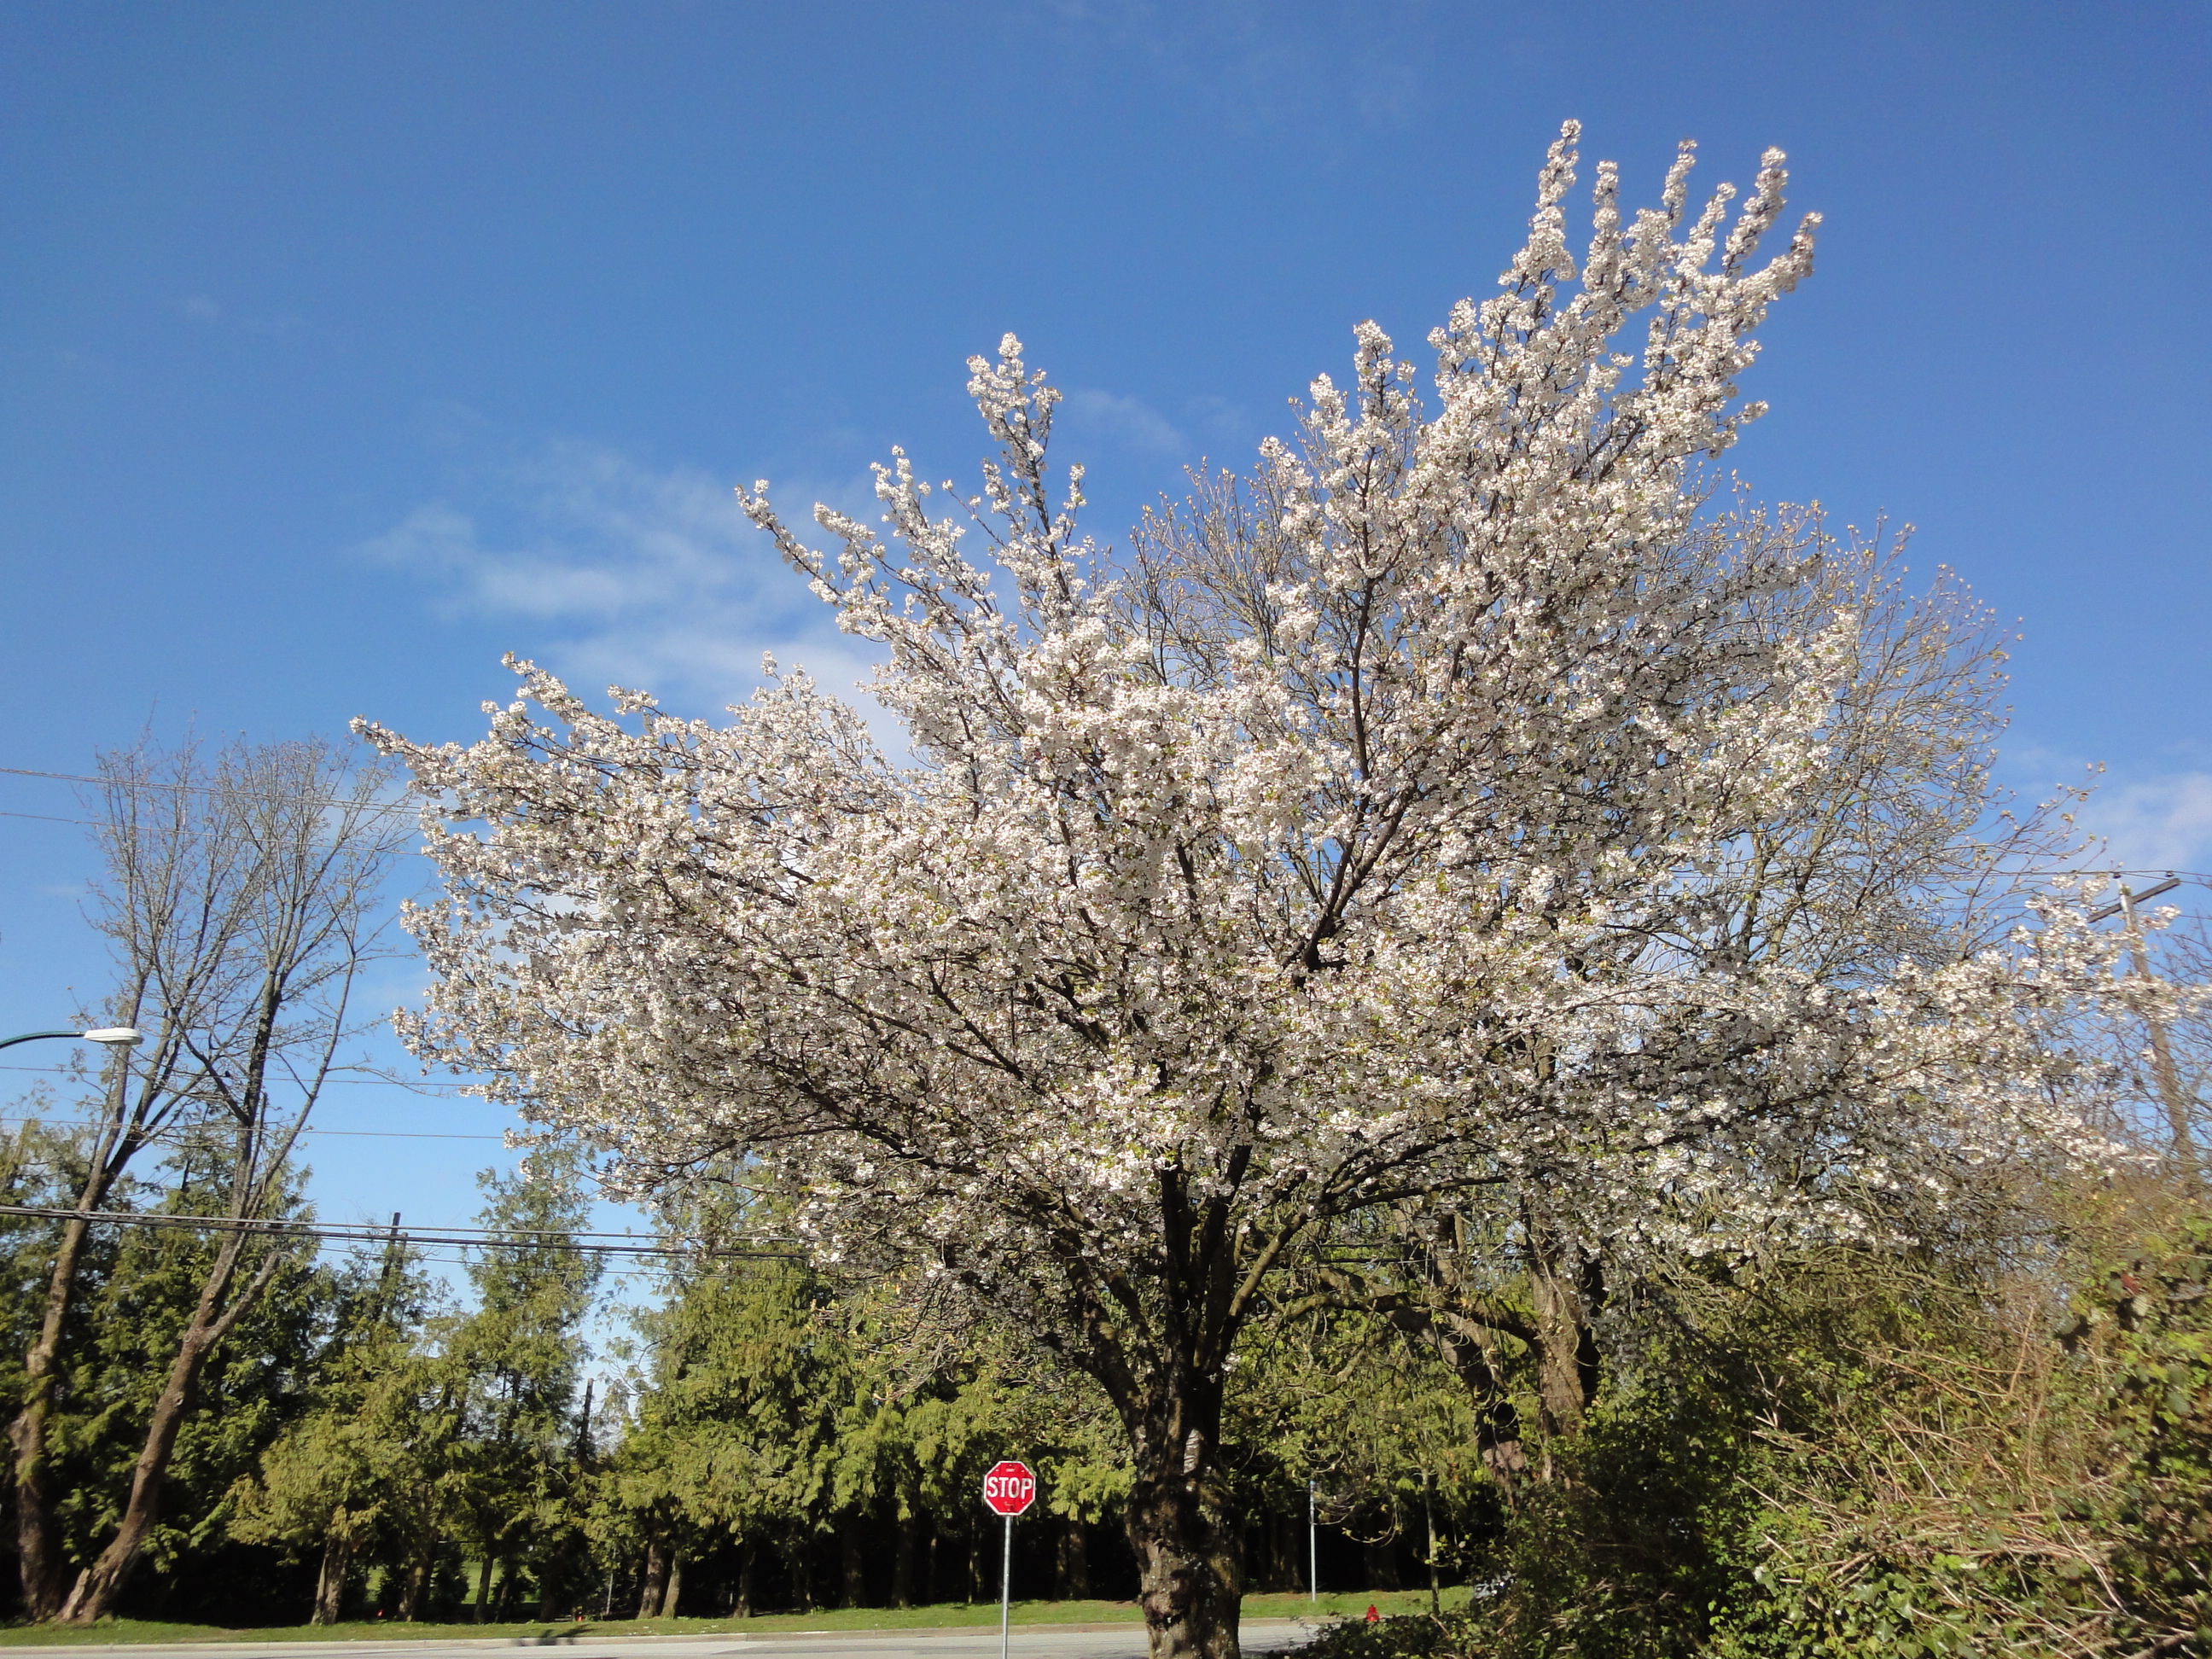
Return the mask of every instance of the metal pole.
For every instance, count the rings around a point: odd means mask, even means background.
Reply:
[[[1305,1600],[1316,1602],[1321,1597],[1321,1532],[1314,1521],[1314,1482],[1310,1480],[1305,1485]]]
[[[143,1034],[135,1027],[106,1027],[83,1030],[49,1030],[25,1033],[0,1040],[0,1049],[32,1040],[62,1039],[88,1041],[110,1048],[125,1048],[140,1042]]]
[[[52,1038],[76,1040],[82,1037],[82,1033],[76,1030],[48,1030],[27,1033],[0,1039],[0,1049],[29,1041]]]
[[[1002,1577],[1001,1659],[1008,1659],[1010,1617],[1010,1585],[1012,1515],[1009,1514],[1005,1518],[1004,1548],[1002,1557]]]
[[[1440,1613],[1440,1595],[1438,1579],[1437,1534],[1433,1511],[1432,1479],[1430,1472],[1423,1470],[1422,1488],[1427,1536],[1427,1561],[1432,1616]]]

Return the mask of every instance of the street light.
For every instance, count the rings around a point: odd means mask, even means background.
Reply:
[[[0,1049],[29,1041],[52,1038],[87,1041],[113,1048],[126,1048],[142,1041],[142,1033],[134,1027],[105,1027],[80,1031],[74,1030],[36,1031],[0,1039]]]

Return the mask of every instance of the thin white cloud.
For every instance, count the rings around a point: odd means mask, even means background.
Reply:
[[[1187,447],[1184,435],[1172,422],[1141,399],[1095,389],[1074,389],[1065,393],[1065,408],[1076,417],[1077,432],[1084,439],[1104,438],[1139,449],[1165,453],[1180,453]]]
[[[1106,441],[1161,453],[1182,453],[1184,434],[1149,402],[1089,387],[1078,387],[1066,394],[1066,410],[1075,417],[1075,434],[1083,441]]]
[[[1094,56],[1102,49],[1128,52],[1166,82],[1243,133],[1273,132],[1296,125],[1304,144],[1335,165],[1344,160],[1346,116],[1368,130],[1401,131],[1432,102],[1422,67],[1433,57],[1437,24],[1419,8],[1387,9],[1340,3],[1319,8],[1300,29],[1285,30],[1273,9],[1253,0],[1184,0],[1172,6],[1156,0],[1049,0],[1008,10],[1017,21],[1042,26],[1070,48]]]
[[[182,297],[174,303],[177,313],[209,329],[222,325],[224,331],[258,336],[283,337],[296,332],[306,325],[299,314],[289,312],[261,316],[234,314],[212,297],[203,294]]]
[[[2212,870],[2212,773],[2192,771],[2164,775],[2100,788],[2079,816],[2083,827],[2107,839],[2114,862],[2126,867],[2149,870]]]
[[[611,684],[650,691],[672,710],[705,713],[744,698],[759,682],[763,653],[809,671],[825,689],[844,696],[872,671],[870,656],[836,629],[833,617],[738,509],[732,483],[695,468],[651,469],[607,447],[564,441],[472,481],[465,508],[446,500],[422,505],[359,550],[364,556],[425,580],[441,614],[508,620],[512,647],[592,691]],[[827,490],[778,489],[775,498],[799,519],[817,496],[861,512],[862,489],[842,485]]]

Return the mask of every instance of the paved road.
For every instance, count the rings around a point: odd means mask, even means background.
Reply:
[[[455,1641],[313,1642],[71,1646],[54,1650],[54,1659],[76,1659],[92,1655],[133,1656],[133,1659],[159,1659],[162,1656],[252,1656],[256,1659],[360,1659],[362,1656],[386,1655],[392,1659],[485,1659],[494,1650],[546,1647],[578,1659],[997,1659],[1000,1638],[995,1626],[930,1630],[598,1638],[483,1638]],[[1012,1659],[1142,1659],[1146,1649],[1141,1624],[1108,1626],[1015,1626],[1012,1637]],[[1297,1620],[1246,1620],[1241,1629],[1246,1653],[1267,1653],[1304,1641],[1313,1627]],[[25,1659],[40,1650],[23,1649]]]

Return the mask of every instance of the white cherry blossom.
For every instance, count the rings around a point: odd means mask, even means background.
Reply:
[[[1154,1653],[1234,1659],[1238,1571],[1217,1449],[1224,1378],[1265,1285],[1338,1220],[1401,1199],[1546,1175],[1610,1236],[1696,1235],[1723,1202],[1737,1227],[1857,1225],[1850,1184],[1775,1174],[1840,1159],[1872,1186],[1917,1181],[1930,1143],[1968,1161],[2075,1133],[2044,1031],[2109,963],[2064,908],[2009,948],[1849,985],[1667,945],[1740,838],[1811,781],[1852,634],[1844,614],[1778,637],[1758,601],[1809,579],[1795,548],[1701,530],[1698,469],[1761,411],[1736,397],[1767,307],[1811,270],[1813,218],[1760,262],[1782,207],[1782,156],[1770,151],[1740,208],[1725,185],[1692,212],[1686,145],[1656,207],[1624,216],[1607,163],[1580,259],[1566,242],[1577,129],[1570,124],[1546,161],[1528,238],[1492,297],[1453,309],[1425,396],[1382,331],[1362,324],[1349,380],[1314,381],[1301,430],[1266,446],[1249,481],[1207,480],[1188,506],[1153,514],[1120,561],[1078,531],[1082,475],[1048,471],[1054,393],[1010,335],[969,386],[1000,453],[971,499],[930,487],[901,452],[877,471],[878,521],[816,508],[818,544],[784,521],[759,483],[742,501],[845,628],[888,653],[872,693],[904,726],[910,753],[885,754],[855,710],[783,670],[726,724],[678,718],[632,691],[602,714],[533,665],[479,744],[434,747],[367,726],[437,806],[431,843],[448,896],[411,918],[436,976],[428,1010],[408,1028],[419,1053],[480,1073],[532,1123],[604,1148],[638,1192],[739,1161],[792,1188],[818,1248],[858,1265],[919,1260],[1099,1380],[1127,1423],[1139,1479],[1128,1508]]]

